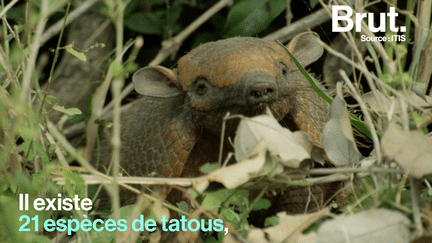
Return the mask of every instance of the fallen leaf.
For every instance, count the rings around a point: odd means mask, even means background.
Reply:
[[[385,155],[395,160],[400,166],[406,170],[409,170],[410,175],[419,178],[423,177],[424,175],[432,173],[432,138],[418,131],[404,131],[396,125],[392,123],[383,135],[381,142],[382,149]]]
[[[377,91],[373,92],[365,93],[362,98],[365,103],[370,106],[373,111],[380,113],[386,113],[392,110],[394,114],[400,114],[400,105],[399,100],[392,96],[388,97],[385,96],[381,93]],[[418,96],[415,92],[411,91],[407,91],[406,99],[412,103],[422,107],[432,107],[432,96],[426,96],[422,97]]]
[[[309,227],[313,223],[318,220],[326,216],[330,211],[328,207],[319,211],[312,213],[297,215],[289,215],[284,212],[280,212],[276,215],[279,217],[279,224],[275,226],[263,229],[264,232],[268,234],[270,241],[274,243],[280,242],[289,243],[293,243],[298,242],[298,240],[302,234],[302,231]]]
[[[247,159],[250,153],[257,145],[261,140],[265,141],[269,150],[272,155],[279,155],[282,159],[285,166],[295,168],[299,168],[301,162],[306,159],[309,160],[313,145],[308,135],[300,131],[292,132],[288,129],[281,126],[276,119],[268,115],[261,115],[255,117],[242,119],[239,125],[234,142],[236,161],[242,161]]]
[[[406,216],[399,212],[385,209],[375,209],[360,212],[356,214],[339,216],[332,220],[324,222],[318,231],[319,235],[319,243],[343,243],[347,242],[354,243],[362,243],[366,242],[371,243],[400,243],[409,242],[409,231],[408,227],[410,223],[409,219]]]
[[[265,238],[265,234],[263,230],[261,229],[251,229],[247,231],[249,232],[248,233],[246,241],[249,243],[263,243],[270,242]]]
[[[208,186],[212,182],[216,182],[220,183],[229,189],[235,187],[248,181],[251,173],[255,173],[259,172],[265,163],[265,156],[267,149],[265,141],[261,141],[255,149],[257,156],[251,159],[244,160],[243,162],[227,166],[200,177],[192,179],[192,184],[194,188],[200,193],[204,191]]]
[[[415,92],[411,91],[407,91],[407,99],[419,106],[426,107],[431,107],[432,105],[432,97],[430,96],[425,96],[421,97],[416,94]]]
[[[330,119],[325,125],[323,130],[322,143],[325,151],[329,159],[336,165],[344,166],[358,163],[361,155],[358,150],[354,140],[353,133],[345,101],[342,98],[342,87],[339,82],[337,85],[337,94],[332,103],[330,110]]]
[[[232,235],[234,234],[228,233],[225,237],[224,235],[223,242],[224,243],[240,243],[240,241],[235,239],[236,238]]]
[[[372,111],[379,113],[386,113],[392,110],[396,114],[400,113],[400,106],[399,104],[393,96],[389,97],[384,96],[381,92],[375,91],[376,92],[370,91],[372,92],[365,93],[362,98],[365,104],[369,105]]]

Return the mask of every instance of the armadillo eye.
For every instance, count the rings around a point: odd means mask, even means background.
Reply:
[[[208,86],[208,81],[205,79],[201,79],[197,80],[197,81],[195,85],[195,92],[199,95],[204,95],[207,91],[208,89],[207,84]]]
[[[288,73],[288,69],[287,65],[283,62],[280,62],[279,65],[282,75],[286,76]]]
[[[201,95],[205,93],[207,88],[204,84],[199,84],[201,85],[197,86],[196,92]]]

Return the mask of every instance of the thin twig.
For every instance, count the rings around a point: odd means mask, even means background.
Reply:
[[[113,73],[114,63],[118,63],[120,66],[120,61],[121,61],[120,57],[124,55],[127,50],[135,43],[132,42],[124,48],[121,55],[117,56],[115,61],[109,66],[107,73],[102,85],[100,86],[93,99],[92,106],[92,113],[89,119],[87,126],[87,137],[86,146],[85,150],[86,158],[91,158],[92,153],[96,142],[96,135],[98,131],[98,128],[94,121],[99,118],[103,112],[102,110],[105,100],[107,93],[111,85],[111,82],[113,78]]]
[[[345,173],[391,173],[402,174],[406,172],[403,170],[398,169],[380,168],[375,167],[372,167],[368,168],[323,168],[307,170],[299,171],[294,172],[297,174],[320,175],[330,174]]]
[[[111,199],[113,215],[114,220],[117,221],[120,219],[120,203],[119,186],[117,182],[120,170],[120,155],[121,147],[120,128],[121,124],[120,113],[121,100],[120,96],[121,90],[124,84],[124,77],[117,74],[112,82],[111,86],[113,97],[114,104],[113,117],[113,124],[112,147],[112,172],[114,180],[112,184],[112,190]],[[116,3],[115,30],[116,28],[116,58],[114,64],[122,65],[123,49],[123,41],[124,27],[123,23],[124,13],[125,4],[123,4],[123,0],[117,0]],[[120,231],[116,231],[115,238],[115,242],[120,242],[121,238]]]
[[[420,208],[420,202],[419,200],[420,194],[418,190],[418,180],[411,176],[410,177],[410,188],[412,204],[412,210],[416,232],[416,235],[419,236],[423,235],[424,229],[422,224]]]
[[[269,185],[264,186],[258,195],[244,212],[242,212],[242,216],[235,227],[237,229],[239,229],[244,220],[248,217],[253,208],[258,201],[262,198],[269,188]]]
[[[406,171],[397,169],[381,168],[374,167],[372,168],[326,168],[307,170],[296,170],[291,173],[298,175],[330,175],[326,176],[311,178],[307,178],[299,180],[294,180],[289,182],[300,182],[306,185],[320,184],[330,181],[342,181],[350,178],[349,177],[348,173],[362,173],[361,177],[365,177],[372,173],[393,173],[402,174]],[[131,177],[118,177],[118,184],[142,185],[153,186],[151,185],[191,187],[195,181],[202,181],[203,177],[187,178],[167,178],[145,177]],[[111,181],[111,177],[104,175],[104,177],[89,175],[81,175],[84,180],[88,185],[108,183]],[[54,178],[55,183],[62,185],[64,181],[62,177]],[[87,172],[89,171],[78,170],[83,172]],[[72,167],[67,168],[77,170]]]
[[[291,24],[291,22],[293,18],[293,15],[291,5],[291,0],[286,0],[286,26],[292,25]]]
[[[66,11],[62,28],[60,34],[57,44],[54,57],[53,63],[52,63],[50,72],[45,91],[41,104],[39,111],[39,115],[41,115],[44,107],[45,102],[47,97],[51,82],[54,72],[56,64],[59,54],[60,46],[66,25],[72,0],[70,0],[68,3]]]
[[[325,9],[321,9],[317,11],[296,21],[290,25],[280,29],[268,35],[263,37],[263,39],[267,39],[276,41],[277,40],[283,43],[285,43],[291,39],[298,34],[318,26],[331,19],[331,14],[329,15]]]
[[[18,2],[18,0],[14,0],[12,1],[8,4],[6,5],[4,9],[0,12],[0,18],[2,18],[4,14]]]
[[[60,148],[54,139],[49,132],[47,132],[45,128],[42,126],[39,127],[44,131],[45,138],[46,137],[48,141],[48,142],[54,145],[56,145],[54,151],[60,163],[63,167],[68,167],[69,165]]]
[[[410,104],[410,105],[424,113],[430,115],[432,115],[432,113],[417,104],[398,92],[398,91],[382,81],[382,80],[377,77],[368,70],[364,68],[360,65],[351,60],[341,53],[336,51],[330,47],[325,43],[318,39],[317,40],[329,53],[338,57],[345,61],[360,71],[364,73],[368,73],[372,79],[373,79],[382,86],[390,91],[396,96],[399,98],[403,99]]]
[[[175,37],[169,40],[162,41],[162,48],[157,55],[149,64],[149,66],[160,64],[164,60],[169,56],[177,52],[177,51],[185,39],[188,37],[205,22],[231,2],[233,0],[221,0],[210,8],[194,21]]]
[[[370,43],[379,54],[381,57],[384,64],[387,68],[389,72],[390,76],[397,72],[396,71],[396,65],[395,61],[391,60],[387,54],[386,50],[385,49],[380,42],[376,41],[371,41]],[[373,38],[375,38],[375,36],[368,28],[365,22],[362,19],[361,26],[361,31],[367,36]]]
[[[36,61],[37,56],[39,52],[41,37],[47,21],[48,19],[48,0],[42,0],[40,5],[41,9],[40,15],[32,43],[30,46],[30,54],[24,70],[23,75],[21,95],[21,99],[25,104],[28,101],[30,94],[29,92],[31,87],[31,82]]]
[[[227,119],[230,115],[230,114],[228,111],[227,113],[224,117],[221,130],[220,146],[219,150],[218,163],[219,166],[222,165],[223,148],[225,136],[226,123]]]

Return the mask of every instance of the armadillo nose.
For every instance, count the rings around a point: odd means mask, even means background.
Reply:
[[[255,105],[263,103],[269,103],[273,101],[276,98],[277,94],[277,88],[275,83],[269,82],[259,82],[250,87],[249,91],[247,94],[247,99],[249,104],[251,105]]]

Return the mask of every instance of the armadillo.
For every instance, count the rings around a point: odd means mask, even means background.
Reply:
[[[300,130],[309,134],[314,144],[321,145],[321,132],[325,123],[328,119],[328,104],[318,96],[282,47],[274,41],[248,37],[239,37],[202,44],[179,59],[177,69],[173,70],[160,66],[148,66],[137,71],[132,77],[135,88],[143,97],[133,102],[131,108],[122,113],[121,134],[121,167],[132,176],[147,176],[151,174],[161,177],[193,177],[201,174],[198,168],[205,163],[217,161],[223,116],[228,112],[232,114],[241,114],[249,117],[265,113],[267,106],[282,125],[293,130]],[[286,47],[293,54],[302,66],[306,66],[316,61],[323,53],[323,48],[315,40],[316,33],[308,33],[298,34]],[[107,165],[110,160],[110,146],[101,146],[101,163]],[[234,136],[238,121],[228,120],[225,132],[228,136]],[[226,145],[224,151],[232,151],[232,146]]]

